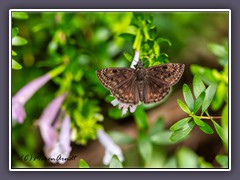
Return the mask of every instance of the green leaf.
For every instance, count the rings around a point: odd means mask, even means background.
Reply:
[[[182,119],[178,121],[170,127],[171,132],[172,131],[175,131],[183,127],[192,117],[188,117],[183,119]]]
[[[14,27],[13,29],[12,27],[12,38],[16,36],[17,36],[17,35],[19,32],[19,28],[18,27]]]
[[[209,44],[208,47],[214,55],[216,55],[219,59],[219,63],[223,66],[225,66],[228,62],[228,49],[221,45],[215,44]]]
[[[149,132],[150,137],[151,136],[162,131],[164,128],[164,120],[161,118],[160,118],[156,120],[152,126]]]
[[[152,155],[152,144],[149,138],[143,131],[139,131],[138,140],[138,148],[141,156],[145,163],[146,164],[147,164],[151,161]]]
[[[159,43],[163,43],[163,42],[168,44],[169,46],[173,46],[172,45],[171,41],[167,40],[169,39],[163,38],[160,37],[159,39],[158,37],[156,41]]]
[[[198,164],[198,156],[189,148],[183,147],[178,150],[177,149],[176,156],[179,169],[180,168],[197,168]]]
[[[228,168],[228,156],[224,155],[217,155],[215,159],[216,159],[216,160],[222,167],[223,168]]]
[[[185,137],[190,133],[193,128],[195,124],[194,121],[191,121],[189,122],[182,127],[182,128],[175,131],[173,133],[170,138],[171,141],[176,142],[182,140],[183,138],[187,138]]]
[[[17,53],[16,52],[12,50],[12,56],[17,56]]]
[[[89,168],[89,166],[87,162],[82,159],[80,159],[79,164],[79,168]]]
[[[109,108],[108,111],[108,115],[111,119],[118,120],[122,119],[122,110],[114,107],[115,108]]]
[[[131,55],[125,52],[124,51],[124,55],[127,60],[131,62],[132,62],[133,58]]]
[[[198,97],[203,91],[205,91],[206,88],[204,84],[198,75],[195,75],[193,81],[193,90],[195,98],[199,98]]]
[[[209,84],[216,83],[218,82],[214,77],[212,73],[212,69],[208,68],[193,64],[193,65],[190,66],[190,67],[192,74],[197,75],[206,83]]]
[[[139,130],[143,129],[147,130],[145,129],[148,129],[148,125],[147,116],[144,110],[141,106],[138,106],[135,112],[134,111],[134,115],[135,121]]]
[[[223,129],[221,126],[212,119],[211,121],[213,122],[215,128],[217,133],[224,143],[227,143],[225,141]]]
[[[213,134],[214,132],[212,128],[206,123],[203,121],[204,125],[205,126],[199,126],[200,130],[202,130],[204,133],[209,134]]]
[[[227,88],[224,82],[220,82],[220,83],[217,88],[215,97],[214,98],[212,102],[211,106],[214,111],[218,110],[222,105],[226,96],[227,92]]]
[[[226,104],[223,109],[222,114],[221,124],[222,124],[224,138],[225,140],[224,146],[227,152],[228,150],[228,104]]]
[[[189,114],[191,113],[191,112],[187,106],[179,99],[177,100],[180,107],[183,111]]]
[[[28,18],[28,14],[24,12],[12,12],[12,18],[21,19],[27,19]]]
[[[195,102],[194,105],[193,112],[196,113],[202,105],[205,95],[205,92],[202,92],[198,97]]]
[[[172,134],[172,132],[170,131],[164,131],[157,133],[151,136],[150,139],[154,144],[161,145],[169,145],[175,143],[171,141],[170,142],[170,137]]]
[[[195,123],[199,126],[205,126],[204,122],[196,116],[193,117]]]
[[[27,44],[27,40],[26,39],[19,36],[16,36],[12,38],[12,45],[15,46],[21,46]]]
[[[12,69],[21,69],[22,67],[18,62],[13,59],[12,60]]]
[[[216,90],[216,86],[217,88],[216,84],[210,84],[206,90],[206,92],[205,90],[206,94],[202,105],[202,112],[206,111],[207,109],[210,105],[214,97]]]
[[[199,157],[198,160],[198,161],[200,168],[214,168],[212,164],[206,161],[205,161],[203,157]]]
[[[183,87],[183,95],[186,103],[190,110],[192,111],[194,107],[194,100],[190,89],[188,85],[186,84],[184,84]]]
[[[130,144],[135,142],[135,139],[132,137],[124,133],[123,133],[116,131],[112,131],[108,132],[109,135],[113,140],[116,144]]]
[[[113,155],[109,165],[109,168],[123,168],[121,161],[120,161],[116,155]]]

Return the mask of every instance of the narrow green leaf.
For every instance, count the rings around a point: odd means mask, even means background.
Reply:
[[[19,36],[16,36],[12,38],[12,45],[15,46],[21,46],[27,44],[27,40],[26,39]]]
[[[131,55],[125,52],[124,51],[124,55],[127,60],[131,62],[132,62],[133,58]]]
[[[195,124],[194,121],[191,121],[189,122],[182,127],[182,128],[175,131],[173,133],[170,138],[171,141],[176,142],[181,140],[187,136],[191,131],[193,128]]]
[[[189,114],[191,113],[191,112],[187,106],[179,99],[177,100],[180,107],[183,111]]]
[[[190,71],[191,69],[192,74],[197,75],[207,84],[217,83],[218,81],[214,78],[212,73],[212,69],[208,68],[193,64],[193,65],[190,66]]]
[[[12,27],[12,38],[16,36],[17,36],[18,32],[19,32],[19,28],[18,27],[14,27],[13,29]]]
[[[161,145],[169,145],[175,143],[171,141],[170,142],[170,137],[172,134],[172,132],[170,131],[164,131],[160,132],[151,136],[150,139],[154,144]]]
[[[12,60],[12,69],[21,69],[22,67],[18,62],[13,59]]]
[[[199,157],[198,160],[198,161],[200,168],[214,168],[212,164],[206,161],[205,161],[203,157]]]
[[[222,114],[221,125],[222,123],[223,132],[225,141],[223,142],[225,142],[224,145],[225,148],[228,152],[228,104],[226,104],[223,109]]]
[[[85,160],[81,159],[80,158],[79,164],[79,168],[89,168],[89,166],[87,162]]]
[[[211,106],[214,111],[218,110],[222,105],[226,96],[227,92],[227,88],[224,82],[220,82],[217,88],[215,97],[214,98],[212,102]]]
[[[178,121],[170,127],[171,132],[172,131],[175,131],[183,127],[192,117],[188,117],[183,119],[182,119]]]
[[[227,143],[225,141],[223,129],[220,125],[213,120],[211,120],[213,123],[217,133],[224,143]]]
[[[216,84],[210,84],[206,90],[206,92],[205,90],[206,94],[202,105],[202,112],[206,111],[209,106],[211,103],[214,97],[216,90],[216,86],[217,88]]]
[[[28,18],[28,14],[24,12],[12,12],[12,18],[21,19],[27,19]]]
[[[195,123],[199,126],[205,126],[205,123],[200,119],[196,116],[193,117]]]
[[[137,125],[138,129],[146,129],[144,130],[148,129],[148,125],[147,116],[144,110],[141,106],[140,107],[139,105],[134,113],[134,118]]]
[[[199,126],[200,130],[202,130],[204,133],[209,134],[213,134],[214,132],[212,128],[206,123],[203,121],[204,125],[205,126]]]
[[[194,107],[193,112],[196,113],[202,105],[205,95],[205,92],[202,92],[198,97],[195,102],[194,105]]]
[[[217,155],[215,159],[216,159],[216,160],[222,167],[223,168],[228,168],[228,156],[224,155]]]
[[[204,84],[198,75],[195,75],[193,79],[193,90],[195,98],[199,98],[198,97],[201,93],[205,91],[206,88]]]
[[[146,164],[147,164],[151,161],[152,155],[152,144],[148,136],[143,133],[145,132],[139,131],[138,140],[138,148],[141,156],[145,163]]]
[[[192,111],[194,107],[194,101],[193,96],[189,87],[187,84],[184,84],[183,87],[183,95],[186,103],[190,110]]]
[[[149,132],[150,137],[151,136],[162,131],[164,128],[164,120],[161,118],[160,118],[156,120],[152,126]]]
[[[17,53],[16,52],[12,50],[12,56],[17,56]]]
[[[123,168],[121,161],[120,161],[116,155],[113,155],[113,156],[110,162],[109,167],[110,168]]]
[[[166,43],[170,46],[172,46],[171,40],[170,42],[168,39],[159,37],[159,39],[158,37],[156,41],[159,43],[163,43],[162,42]]]
[[[130,144],[135,142],[135,139],[132,137],[124,133],[122,133],[118,131],[112,131],[108,132],[109,135],[113,140],[116,144]]]

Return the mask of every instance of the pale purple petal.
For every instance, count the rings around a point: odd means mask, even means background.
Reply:
[[[35,92],[47,82],[50,80],[50,76],[48,73],[35,79],[30,82],[18,91],[14,97],[12,99],[13,101],[21,103],[23,105],[30,99]]]
[[[133,68],[135,68],[135,65],[138,63],[139,59],[140,52],[138,51],[136,51],[132,62],[130,67]]]
[[[134,105],[130,106],[130,111],[131,113],[135,112],[137,105]]]
[[[62,122],[60,132],[58,131],[56,127],[52,126],[51,127],[48,125],[51,130],[53,130],[56,135],[56,136],[52,138],[54,139],[48,147],[46,143],[44,147],[44,152],[46,156],[47,157],[51,159],[49,160],[53,163],[58,163],[62,164],[66,162],[66,161],[69,156],[72,149],[70,145],[71,141],[70,139],[71,129],[70,119],[69,115],[66,114]],[[59,117],[57,120],[60,121]],[[48,139],[50,137],[49,135]]]
[[[47,82],[50,80],[50,76],[49,74],[45,74],[45,75],[39,77],[30,82],[18,91],[15,96],[12,97],[12,116],[13,120],[17,120],[18,123],[23,123],[24,119],[25,119],[26,115],[24,108],[25,103],[29,100],[36,91]]]
[[[116,145],[112,140],[105,132],[104,130],[98,130],[97,133],[98,139],[100,143],[104,146],[105,150],[105,152],[103,160],[103,164],[105,165],[109,165],[109,164],[111,160],[113,155],[116,155],[121,162],[125,161],[124,160],[123,154],[122,151],[119,146]]]
[[[39,123],[40,131],[42,137],[45,145],[43,145],[47,148],[52,146],[52,144],[53,144],[57,141],[58,137],[58,135],[54,128],[53,127],[48,125],[48,124],[43,123]]]
[[[70,138],[71,132],[71,124],[69,115],[66,114],[62,123],[61,131],[60,134],[59,138],[61,139],[59,139],[62,149],[62,150],[64,154],[70,154],[71,148],[70,144],[71,142]]]
[[[122,109],[122,116],[127,113],[128,109],[128,105],[124,105]]]
[[[58,96],[52,100],[44,110],[39,119],[39,123],[45,123],[51,125],[55,118],[66,96],[66,94],[64,93],[59,96]]]
[[[114,106],[118,105],[119,103],[120,102],[116,99],[115,98],[112,102],[111,100],[111,104]]]
[[[12,116],[13,120],[15,120],[19,123],[23,123],[24,120],[26,116],[25,110],[24,108],[20,103],[16,102],[12,102]]]

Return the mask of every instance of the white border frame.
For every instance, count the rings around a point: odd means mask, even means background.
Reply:
[[[228,92],[229,96],[229,105],[228,109],[229,119],[229,135],[228,139],[229,139],[228,145],[229,153],[229,169],[200,169],[202,168],[194,169],[176,169],[166,169],[156,168],[152,169],[144,168],[134,168],[112,169],[108,168],[100,169],[96,169],[92,168],[88,169],[75,168],[75,169],[71,168],[67,169],[63,168],[56,169],[50,168],[30,168],[32,169],[22,168],[16,169],[11,167],[11,139],[12,115],[11,110],[12,112],[12,107],[11,94],[12,90],[11,86],[12,80],[11,74],[12,70],[12,64],[10,60],[9,63],[9,101],[9,171],[231,171],[231,110],[231,54],[231,9],[10,9],[9,12],[9,59],[12,59],[11,31],[12,27],[12,20],[11,13],[14,12],[44,12],[48,11],[57,12],[101,12],[99,11],[106,12],[228,12],[229,14],[229,24],[228,22],[229,28],[228,48],[229,54],[229,73],[228,71],[229,88]]]

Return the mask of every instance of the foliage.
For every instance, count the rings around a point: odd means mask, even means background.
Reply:
[[[25,67],[20,71],[13,71],[12,80],[12,94],[16,93],[21,87],[31,80],[60,65],[66,68],[60,75],[53,78],[51,82],[42,88],[26,105],[27,118],[23,125],[12,126],[13,167],[44,167],[44,163],[40,161],[34,161],[26,162],[17,160],[20,155],[28,153],[33,154],[42,152],[42,143],[34,125],[40,114],[55,94],[59,94],[63,92],[68,92],[68,96],[63,105],[64,110],[71,116],[71,141],[76,144],[84,146],[97,138],[97,131],[104,128],[102,121],[106,119],[115,120],[119,123],[126,119],[129,121],[134,120],[138,133],[136,139],[119,131],[109,131],[110,136],[118,145],[133,145],[133,150],[124,154],[126,160],[122,163],[114,154],[108,168],[137,167],[172,168],[213,168],[213,165],[187,147],[179,147],[169,155],[168,148],[177,142],[183,141],[189,137],[192,130],[196,126],[207,134],[212,134],[214,128],[223,141],[226,151],[228,147],[228,99],[226,95],[228,91],[228,47],[210,43],[209,48],[219,58],[219,63],[223,69],[219,70],[201,66],[196,64],[190,66],[191,71],[194,76],[193,81],[193,91],[186,83],[182,86],[185,103],[179,99],[177,101],[180,107],[188,116],[178,121],[168,129],[164,125],[165,119],[159,117],[151,127],[146,111],[159,105],[159,103],[150,105],[139,105],[133,115],[129,113],[122,117],[121,110],[114,107],[109,103],[115,98],[97,81],[95,70],[110,67],[129,67],[133,57],[134,51],[140,51],[140,58],[144,63],[145,67],[166,63],[181,51],[184,43],[190,39],[188,34],[195,36],[205,32],[207,35],[208,25],[203,31],[199,30],[199,24],[194,21],[209,23],[215,22],[215,15],[207,21],[198,14],[192,14],[184,15],[179,18],[179,14],[170,15],[170,14],[118,12],[105,13],[101,12],[91,12],[71,13],[61,12],[27,13],[13,13],[12,43],[14,50],[11,55],[17,59],[12,62],[13,68],[18,69]],[[222,110],[221,119],[221,124],[210,115],[211,110],[215,111]],[[227,158],[219,156],[217,160],[221,167],[226,167]],[[90,168],[86,161],[82,159],[78,163],[79,168]],[[131,164],[131,158],[133,158],[135,163]],[[192,26],[193,30],[187,26]],[[212,122],[213,126],[208,123]],[[19,142],[23,142],[20,146]]]
[[[11,31],[12,35],[11,33],[12,39],[12,46],[22,46],[26,44],[27,44],[28,41],[24,38],[20,36],[18,36],[19,32],[19,28],[17,27],[12,27],[12,33]],[[12,12],[12,18],[18,19],[22,19],[23,20],[28,18],[28,14],[23,12]],[[12,69],[21,69],[22,67],[17,61],[12,58]],[[13,49],[12,51],[12,56],[17,56],[17,51],[16,53]]]

